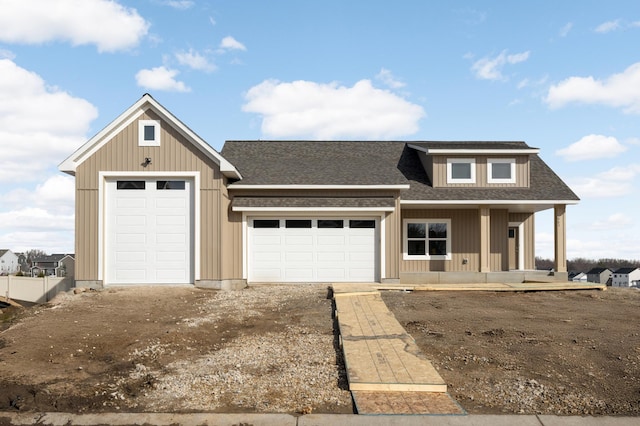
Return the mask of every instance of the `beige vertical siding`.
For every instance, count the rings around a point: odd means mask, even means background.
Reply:
[[[528,187],[530,174],[529,165],[529,157],[525,155],[513,156],[502,156],[470,155],[450,156],[439,155],[427,157],[432,157],[432,177],[433,187]],[[447,183],[447,158],[475,158],[476,164],[476,182],[473,184],[451,184]],[[488,167],[487,160],[490,158],[514,158],[516,163],[516,182],[512,184],[508,183],[506,184],[488,183]],[[426,160],[422,162],[426,166]]]
[[[520,235],[519,238],[524,240],[524,264],[523,269],[527,269],[530,270],[535,269],[535,213],[509,213],[509,222],[516,223],[523,223],[524,235]]]
[[[221,220],[222,235],[221,244],[223,249],[221,254],[222,264],[222,279],[241,279],[243,275],[243,244],[242,233],[243,229],[242,218],[242,213],[238,212],[232,212],[231,207],[231,199],[225,187],[223,187],[223,194],[221,198],[221,208],[220,213],[221,219],[225,217],[229,220]]]
[[[154,175],[177,171],[189,172],[196,171],[200,173],[200,212],[201,218],[200,253],[201,257],[200,277],[203,281],[220,279],[222,266],[220,257],[221,249],[219,245],[221,229],[220,191],[222,187],[222,176],[217,165],[165,122],[161,122],[161,145],[156,147],[138,147],[138,121],[136,120],[116,134],[113,138],[79,166],[76,172],[76,262],[77,280],[98,280],[98,203],[99,171],[121,171],[144,172]],[[160,119],[149,111],[141,116],[140,119]],[[153,161],[146,167],[141,166],[146,156]]]
[[[385,253],[385,276],[380,278],[393,279],[399,279],[400,265],[400,260],[402,249],[402,223],[400,211],[400,197],[396,195],[395,211],[388,213],[385,218],[385,247],[383,248]]]
[[[475,272],[479,271],[479,250],[480,222],[478,209],[404,209],[402,213],[402,219],[420,218],[429,219],[451,219],[452,259],[445,261],[413,260],[403,260],[402,255],[403,246],[399,245],[400,269],[401,273],[411,272],[450,271],[464,271]],[[399,236],[400,245],[402,244],[404,236],[401,232]],[[467,258],[467,263],[462,262]]]
[[[491,248],[490,253],[490,271],[509,271],[508,238],[508,211],[505,209],[492,209],[490,213],[491,214],[490,235],[490,244]]]

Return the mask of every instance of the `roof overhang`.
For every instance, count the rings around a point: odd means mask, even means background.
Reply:
[[[515,149],[469,149],[437,148],[428,148],[409,143],[408,146],[413,149],[429,154],[442,155],[464,155],[471,154],[478,155],[476,154],[493,155],[521,155],[538,154],[540,150],[537,148]]]
[[[249,197],[235,196],[232,201],[232,211],[245,212],[390,212],[395,210],[395,206],[396,200],[391,197]]]
[[[410,185],[406,184],[392,185],[296,185],[298,184],[285,185],[276,184],[270,185],[261,185],[257,184],[255,185],[247,184],[235,183],[228,186],[229,189],[249,189],[272,190],[285,190],[289,189],[294,190],[352,190],[356,189],[367,190],[398,190],[409,189]]]
[[[110,141],[112,137],[136,120],[147,111],[151,110],[180,134],[188,140],[205,155],[217,164],[224,175],[230,178],[241,179],[241,175],[233,165],[225,159],[207,143],[148,94],[145,94],[133,105],[73,153],[58,166],[60,170],[74,176],[78,166],[89,158]]]
[[[574,205],[579,203],[579,200],[401,200],[401,207],[406,208],[439,209],[447,208],[448,209],[465,209],[486,207],[500,209],[507,209],[514,212],[536,212],[550,209],[557,205]]]

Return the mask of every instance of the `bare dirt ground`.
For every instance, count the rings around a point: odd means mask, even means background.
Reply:
[[[513,413],[575,415],[615,415],[640,416],[640,291],[632,289],[610,289],[605,291],[534,292],[530,293],[446,292],[383,293],[383,299],[399,321],[412,336],[448,384],[449,393],[471,414]]]
[[[50,304],[22,309],[0,308],[0,387],[0,410],[92,412],[134,411],[147,412],[214,412],[349,413],[353,410],[326,285],[294,285],[257,287],[231,292],[206,291],[189,287],[119,288],[75,295],[66,293]],[[383,299],[446,380],[451,394],[469,413],[518,413],[640,415],[640,291],[611,289],[607,291],[516,293],[469,292],[383,292]]]
[[[332,305],[326,285],[256,287],[234,292],[209,291],[187,287],[121,288],[78,294],[65,294],[49,305],[28,308],[19,312],[5,309],[2,316],[6,330],[0,333],[0,410],[94,412],[108,411],[175,412],[205,411],[216,412],[353,413],[353,408],[332,318]]]

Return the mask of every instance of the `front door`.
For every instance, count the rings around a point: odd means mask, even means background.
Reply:
[[[515,270],[519,269],[518,259],[519,257],[519,242],[518,227],[509,227],[508,232],[508,238],[509,260],[509,270]]]

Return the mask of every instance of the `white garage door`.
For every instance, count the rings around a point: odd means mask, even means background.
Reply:
[[[313,219],[249,218],[249,241],[248,280],[254,282],[369,282],[377,280],[378,238],[379,221],[374,219],[323,218]]]
[[[192,234],[193,213],[192,200],[192,182],[188,180],[148,179],[122,179],[106,181],[105,239],[106,265],[105,270],[106,284],[156,284],[169,283],[174,284],[193,283]]]

